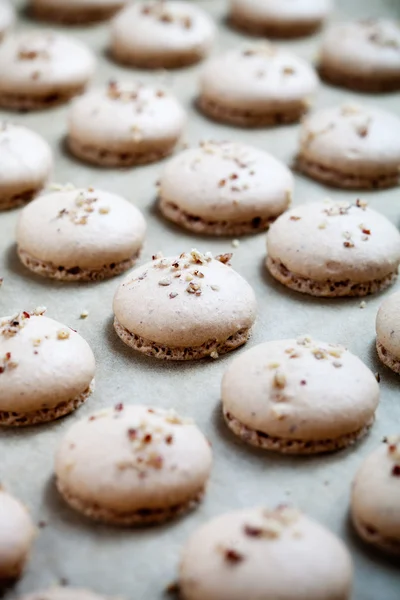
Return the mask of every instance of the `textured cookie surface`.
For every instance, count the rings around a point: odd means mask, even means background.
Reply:
[[[383,363],[396,372],[400,373],[400,292],[396,292],[383,301],[379,309],[376,320],[377,349],[379,356]]]
[[[101,21],[111,17],[127,3],[127,0],[30,0],[30,4],[34,15],[40,19],[51,21],[56,23],[79,24]]]
[[[35,530],[33,524],[26,508],[15,498],[0,488],[0,529],[1,533],[0,540],[0,580],[12,579],[20,576],[23,569],[28,558],[29,553],[35,534]]]

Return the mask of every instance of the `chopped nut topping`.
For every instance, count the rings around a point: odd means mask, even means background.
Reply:
[[[361,310],[362,309],[365,309],[367,305],[366,302],[367,301],[361,301],[359,306]]]
[[[218,285],[214,284],[213,284],[210,286],[213,291],[219,291],[220,289],[220,287]]]
[[[283,389],[286,385],[286,376],[281,372],[277,371],[274,375],[273,380],[273,386],[279,389]]]
[[[0,374],[2,374],[6,371],[15,369],[18,365],[18,361],[12,359],[12,356],[10,352],[8,352],[1,358],[0,359]]]
[[[237,550],[233,549],[226,549],[224,553],[225,560],[230,563],[234,564],[238,564],[244,560],[244,555],[238,552]]]
[[[354,243],[351,241],[345,241],[343,244],[344,247],[348,248],[352,248],[354,247]]]
[[[178,295],[178,293],[176,292],[172,292],[169,294],[169,298],[172,299],[176,298]]]
[[[263,534],[262,528],[250,525],[244,525],[243,529],[245,534],[246,535],[250,537],[262,537],[262,532]]]
[[[342,363],[338,361],[333,361],[333,363],[332,363],[335,368],[338,368],[342,367]]]
[[[224,264],[229,265],[232,257],[232,253],[224,253],[226,254],[221,254],[216,256],[215,259]]]
[[[292,221],[296,221],[301,220],[301,217],[293,215],[291,217],[290,215],[290,220]]]
[[[153,261],[158,260],[163,258],[163,256],[162,252],[158,252],[152,256],[152,259]]]
[[[356,205],[359,209],[360,208],[364,210],[368,207],[368,202],[358,199],[357,198],[355,206]]]
[[[193,275],[199,278],[204,278],[204,274],[200,271],[196,270],[193,273]]]
[[[103,214],[108,214],[110,211],[110,209],[111,208],[103,206],[105,207],[100,207],[99,209],[99,213],[105,215]]]
[[[158,286],[167,286],[171,285],[172,281],[170,278],[164,278],[160,280],[159,280],[158,284],[160,285]]]
[[[186,289],[186,290],[188,293],[197,295],[201,295],[201,288],[199,284],[192,282],[191,281]]]
[[[89,316],[89,312],[87,310],[83,310],[85,311],[82,311],[80,315],[80,319],[85,319]]]
[[[289,66],[285,66],[282,70],[283,74],[286,75],[293,75],[295,73],[295,69],[294,68]]]
[[[70,333],[69,330],[65,329],[59,329],[57,333],[57,339],[62,340],[68,339],[70,337]]]
[[[400,464],[397,464],[393,466],[392,471],[392,475],[398,477],[400,477]]]
[[[217,360],[219,356],[218,352],[214,351],[213,350],[210,354],[210,357],[215,360],[216,358]]]

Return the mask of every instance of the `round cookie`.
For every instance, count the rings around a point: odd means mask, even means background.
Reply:
[[[267,342],[254,347],[242,354],[231,363],[223,377],[221,393],[224,417],[231,430],[245,442],[266,449],[290,454],[312,454],[342,449],[354,443],[367,433],[374,420],[374,416],[379,400],[379,387],[374,375],[360,359],[339,345],[316,341],[305,335],[297,340],[290,339]]]
[[[23,311],[11,317],[0,318],[0,426],[24,426],[47,422],[61,417],[77,409],[90,395],[94,388],[95,359],[89,345],[78,333],[56,321],[43,316],[45,309],[39,308],[32,312]]]
[[[195,250],[177,257],[165,258],[155,255],[153,260],[129,273],[115,293],[113,307],[115,315],[114,326],[117,333],[124,343],[147,355],[166,360],[193,360],[210,356],[215,358],[246,343],[250,336],[252,326],[256,317],[256,301],[254,293],[249,284],[227,264],[232,255],[226,254],[212,258],[211,253],[203,254]]]
[[[35,132],[22,126],[0,121],[0,210],[7,210],[18,206],[32,199],[43,188],[51,173],[53,164],[51,148],[45,140]]]
[[[289,169],[282,163],[266,152],[241,143],[221,142],[203,142],[200,147],[186,150],[170,160],[161,176],[159,191],[159,202],[160,210],[166,218],[193,232],[217,235],[241,235],[265,230],[290,205],[294,184],[293,177]]]
[[[194,532],[184,547],[180,569],[180,588],[183,600],[260,600],[350,600],[353,574],[351,556],[341,540],[323,526],[293,508],[282,505],[274,509],[261,508],[243,509],[221,515],[207,522]]]
[[[294,2],[290,0],[231,0],[229,20],[236,27],[249,33],[271,37],[295,37],[309,35],[319,28],[331,10],[332,6],[331,0],[298,0]]]
[[[307,117],[303,122],[300,133],[300,146],[296,161],[299,170],[313,179],[332,186],[349,189],[368,189],[385,188],[398,185],[400,181],[400,118],[396,115],[377,108],[348,103],[341,106],[321,109]]]
[[[396,227],[383,215],[369,208],[366,202],[358,199],[353,205],[348,202],[317,202],[301,205],[281,215],[271,227],[267,236],[267,256],[266,265],[272,276],[286,286],[296,291],[317,296],[333,297],[346,296],[363,296],[383,290],[396,280],[400,261],[400,234]]]
[[[143,3],[135,3],[122,10],[113,21],[111,27],[111,52],[115,59],[121,63],[143,68],[174,68],[181,67],[195,63],[203,59],[210,51],[214,41],[216,29],[211,17],[200,7],[187,2],[175,1],[165,1],[151,2],[147,1]]]
[[[352,487],[351,506],[352,521],[358,533],[364,541],[390,553],[400,555],[400,436],[390,436],[371,454],[363,462],[357,473]]]
[[[297,122],[307,110],[311,99],[318,87],[318,79],[312,67],[302,59],[285,50],[264,42],[228,51],[221,55],[210,59],[203,69],[200,80],[200,92],[198,103],[201,110],[209,117],[217,121],[245,127],[257,127],[287,123]]]
[[[140,252],[144,239],[146,224],[141,212],[126,200],[114,194],[93,188],[73,189],[64,188],[56,192],[41,196],[31,203],[21,212],[17,227],[17,252],[23,264],[32,271],[42,276],[69,281],[96,281],[118,275],[133,266]]]
[[[12,26],[15,20],[15,12],[12,6],[8,0],[0,0],[0,42],[7,32]]]
[[[54,587],[44,591],[36,592],[19,597],[19,600],[108,600],[104,596],[100,596],[91,591],[84,589],[79,589],[67,587]],[[115,597],[114,600],[118,600]]]
[[[35,17],[42,20],[58,23],[71,24],[83,24],[96,22],[109,19],[126,4],[128,0],[30,0],[30,7]]]
[[[30,30],[9,36],[0,47],[0,107],[18,110],[34,110],[43,109],[66,102],[72,97],[82,92],[94,72],[95,60],[91,51],[81,41],[50,31],[34,31]]]
[[[385,19],[366,19],[358,21],[338,24],[331,27],[324,36],[321,44],[319,68],[322,76],[325,80],[336,85],[365,92],[382,92],[400,89],[400,26],[398,22]]]
[[[20,577],[28,559],[30,551],[35,535],[35,529],[27,510],[21,502],[0,487],[0,529],[1,533],[0,540],[0,583],[9,580]]]
[[[162,88],[130,82],[119,83],[112,81],[105,88],[91,91],[73,102],[69,117],[68,145],[73,154],[84,161],[106,167],[121,167],[148,163],[160,160],[171,152],[181,136],[186,122],[185,112],[176,98]]]
[[[379,309],[376,320],[376,345],[378,354],[380,359],[384,364],[395,372],[400,374],[400,292],[396,292],[383,301]]]
[[[117,404],[114,408],[106,409],[80,421],[71,427],[62,441],[56,456],[56,481],[58,489],[69,505],[89,518],[117,525],[128,526],[161,522],[175,517],[195,507],[202,498],[211,470],[212,456],[209,443],[191,420],[181,419],[175,412],[138,405]]]

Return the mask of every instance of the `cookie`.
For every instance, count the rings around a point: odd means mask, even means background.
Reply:
[[[46,309],[39,308],[32,312],[22,311],[12,316],[0,319],[0,426],[24,426],[47,422],[61,417],[77,409],[90,395],[94,388],[95,359],[87,342],[76,331],[42,315]]]
[[[374,416],[379,400],[379,387],[374,375],[360,359],[341,346],[313,340],[306,335],[297,339],[270,341],[254,347],[242,354],[231,363],[223,377],[221,396],[225,420],[230,429],[245,442],[265,449],[290,454],[312,454],[338,450],[353,444],[367,433],[374,420]]]
[[[238,600],[249,599],[278,600],[350,600],[353,574],[351,556],[341,540],[323,526],[291,507],[281,505],[274,509],[264,508],[243,509],[221,515],[210,520],[194,532],[184,547],[180,569],[180,588],[183,600]]]
[[[91,591],[84,589],[79,589],[67,587],[54,587],[44,591],[36,592],[19,597],[19,600],[108,600],[104,596],[100,596]],[[115,597],[113,600],[117,600]]]
[[[169,161],[161,176],[159,190],[159,206],[162,213],[166,218],[191,231],[215,235],[241,235],[265,230],[290,204],[294,185],[293,176],[286,166],[265,151],[241,143],[211,142],[200,143],[200,147],[186,150]]]
[[[53,162],[51,148],[43,138],[35,132],[25,127],[0,120],[0,210],[11,209],[31,200],[42,188],[46,183],[52,171]]]
[[[10,28],[13,26],[15,19],[15,13],[14,9],[8,0],[0,0],[0,41],[1,41]]]
[[[322,77],[327,81],[339,86],[365,92],[386,92],[400,89],[400,26],[398,22],[385,19],[365,19],[358,21],[338,24],[331,27],[324,36],[321,43],[319,69]]]
[[[303,122],[300,133],[299,152],[296,159],[296,165],[298,170],[316,180],[335,187],[350,189],[379,189],[398,185],[400,181],[400,118],[396,115],[377,108],[350,103],[339,106],[321,109],[307,117]]]
[[[20,577],[26,564],[35,535],[35,529],[28,512],[24,505],[18,500],[0,487],[0,529],[1,533],[0,540],[0,583]]]
[[[33,14],[38,19],[57,23],[70,24],[83,24],[92,23],[109,19],[127,3],[127,0],[30,0],[30,7]]]
[[[400,435],[386,437],[384,442],[371,454],[364,460],[355,477],[352,488],[351,503],[351,510],[352,520],[356,530],[364,541],[375,546],[380,549],[390,553],[400,555]]]
[[[271,227],[267,236],[267,258],[266,265],[272,276],[290,289],[315,296],[335,297],[344,296],[363,296],[383,290],[394,282],[397,276],[400,259],[400,234],[396,227],[383,215],[369,208],[366,202],[358,200],[353,204],[346,202],[317,202],[301,205],[281,215]]]
[[[152,261],[136,269],[127,275],[115,293],[113,307],[115,315],[114,326],[117,333],[124,343],[149,356],[166,360],[193,360],[211,356],[213,358],[232,350],[247,342],[256,316],[256,302],[254,292],[248,283],[228,265],[231,253],[212,258],[211,253],[203,254],[195,249],[176,257],[162,258],[158,253]]]
[[[48,108],[68,101],[72,97],[83,91],[94,72],[95,60],[91,51],[81,41],[50,31],[34,31],[30,30],[9,36],[0,47],[0,107],[17,110],[36,110]]]
[[[173,411],[139,405],[125,405],[118,403],[115,407],[103,410],[74,424],[64,437],[57,452],[55,466],[58,490],[69,505],[77,511],[92,519],[116,525],[129,526],[162,522],[182,514],[195,507],[202,498],[211,469],[212,455],[208,441],[191,420],[183,419]]]
[[[231,50],[209,60],[201,73],[198,106],[207,116],[217,121],[244,127],[258,127],[297,122],[307,110],[311,99],[318,88],[318,79],[312,67],[302,59],[285,50],[265,42],[257,44],[249,44],[245,47]]]
[[[380,359],[384,364],[395,372],[400,374],[400,292],[396,292],[383,301],[379,309],[376,320],[376,346],[378,355]]]
[[[161,87],[129,82],[118,83],[112,80],[104,89],[96,89],[75,100],[70,111],[69,120],[68,146],[73,154],[83,161],[106,167],[122,167],[148,163],[160,160],[172,152],[183,132],[186,121],[185,112],[176,98]]]
[[[115,59],[121,63],[147,69],[174,68],[190,65],[200,61],[210,52],[216,33],[216,29],[210,16],[200,7],[187,2],[175,1],[145,1],[147,2],[130,4],[116,16],[111,25],[111,52]]]
[[[271,37],[291,38],[309,35],[319,28],[330,12],[332,7],[331,0],[298,0],[294,3],[290,0],[231,0],[229,22],[239,29],[249,33]]]
[[[99,281],[117,275],[131,268],[138,257],[143,243],[146,228],[146,224],[141,212],[124,198],[108,192],[92,188],[71,189],[66,188],[41,196],[31,203],[21,212],[17,227],[17,251],[20,259],[25,266],[35,273],[47,277],[67,281]]]

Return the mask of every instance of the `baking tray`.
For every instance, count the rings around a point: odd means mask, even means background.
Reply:
[[[215,239],[186,233],[162,220],[155,208],[156,186],[163,163],[123,171],[97,169],[78,163],[63,151],[68,107],[28,114],[0,113],[0,118],[6,117],[40,132],[52,144],[56,160],[54,181],[86,186],[92,185],[124,195],[143,210],[149,226],[142,263],[158,250],[172,255],[194,247],[215,253],[234,251],[233,267],[249,281],[258,296],[259,312],[253,336],[247,346],[214,362],[207,360],[191,363],[164,363],[133,352],[118,339],[112,328],[112,299],[119,279],[98,283],[57,283],[32,275],[20,265],[15,253],[14,231],[19,210],[0,214],[0,274],[5,280],[0,292],[0,315],[46,305],[49,315],[78,330],[89,342],[97,358],[97,386],[94,395],[77,413],[51,424],[19,430],[0,430],[0,481],[28,505],[36,522],[44,521],[23,579],[6,592],[7,599],[63,581],[132,600],[162,599],[165,587],[176,578],[180,550],[186,539],[204,521],[227,510],[256,505],[291,501],[345,539],[355,561],[354,600],[398,600],[400,596],[400,570],[394,562],[369,550],[355,538],[347,522],[351,480],[366,455],[377,446],[384,435],[400,431],[399,378],[378,363],[374,348],[374,319],[382,298],[400,287],[399,283],[386,293],[366,298],[366,308],[360,310],[360,299],[316,299],[291,292],[274,282],[264,270],[265,234],[242,238],[238,249],[231,248],[231,238]],[[66,430],[79,418],[118,401],[173,407],[184,415],[192,416],[213,444],[215,465],[205,502],[195,512],[171,524],[138,530],[114,528],[95,524],[77,515],[62,502],[53,485],[53,460],[55,449]],[[262,341],[305,334],[330,342],[340,342],[363,359],[372,370],[381,374],[381,404],[374,427],[366,439],[349,450],[318,457],[285,457],[253,449],[236,440],[222,423],[220,405],[220,380],[233,356]],[[94,27],[62,29],[80,38],[95,50],[98,57],[97,84],[122,76],[169,84],[184,104],[190,115],[185,141],[192,145],[203,139],[230,139],[255,144],[290,164],[296,148],[298,125],[256,130],[237,129],[212,123],[196,112],[194,105],[200,66],[169,73],[137,72],[114,65],[107,56],[108,33],[106,24]],[[399,0],[338,0],[334,19],[376,15],[400,17]],[[363,96],[322,85],[316,103],[317,108],[350,99],[362,100],[400,113],[400,94]],[[358,193],[332,190],[296,175],[294,204],[327,197],[355,200]],[[227,3],[217,0],[200,0],[200,4],[216,18],[221,29],[215,53],[249,39],[228,29],[224,21]],[[400,193],[398,189],[363,194],[371,205],[399,225]],[[315,61],[320,36],[281,44],[307,58]],[[18,27],[38,27],[22,16]],[[87,320],[78,319],[82,310],[90,311]]]

